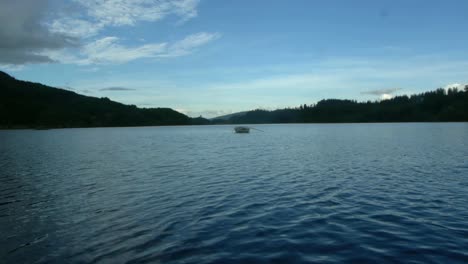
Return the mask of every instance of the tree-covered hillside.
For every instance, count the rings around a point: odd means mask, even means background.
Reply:
[[[93,127],[171,125],[185,125],[191,123],[191,119],[185,115],[168,108],[138,108],[133,105],[127,105],[112,101],[107,98],[98,98],[81,95],[71,91],[50,87],[41,84],[17,80],[4,72],[0,72],[0,128],[68,127]]]
[[[350,100],[344,100],[334,99],[322,100],[315,104],[309,105],[305,104],[297,108],[283,109],[273,111],[261,110],[256,110],[250,111],[242,115],[233,117],[228,120],[213,120],[213,123],[298,123],[333,123],[356,122],[425,122],[468,121],[468,85],[464,90],[450,89],[447,91],[442,89],[410,96],[397,96],[389,100],[361,102]]]
[[[139,108],[133,105],[127,105],[112,101],[107,98],[98,98],[81,95],[71,91],[50,87],[41,84],[17,80],[5,73],[0,72],[0,128],[36,128],[79,127],[136,126],[207,124],[273,123],[332,123],[355,122],[423,122],[468,121],[468,85],[462,90],[452,89],[446,90],[442,89],[410,96],[397,96],[389,100],[360,102],[349,100],[332,99],[322,100],[315,104],[309,105],[305,104],[295,108],[281,109],[272,111],[260,110],[249,111],[238,115],[226,116],[229,118],[209,120],[202,118],[192,118],[168,108]]]

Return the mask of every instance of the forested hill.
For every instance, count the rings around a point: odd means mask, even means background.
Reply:
[[[5,73],[0,71],[0,128],[46,128],[69,127],[97,127],[120,126],[141,126],[164,125],[182,125],[191,124],[192,120],[187,116],[168,108],[138,108],[133,105],[127,105],[112,101],[107,98],[99,98],[81,95],[71,91],[51,87],[36,83],[17,80]]]
[[[449,121],[468,121],[468,85],[462,90],[452,89],[446,90],[442,89],[410,96],[397,96],[389,100],[361,102],[350,100],[328,99],[309,105],[304,104],[296,108],[281,109],[273,111],[259,110],[248,111],[239,115],[233,115],[226,119],[216,119],[209,121],[203,118],[192,118],[168,108],[139,108],[133,105],[127,105],[112,101],[107,98],[99,98],[81,95],[71,91],[51,87],[36,83],[17,80],[5,73],[0,71],[0,128],[45,128],[80,127],[137,126],[170,125],[211,124],[268,123],[329,123],[352,122],[426,122]]]
[[[260,123],[334,123],[357,122],[425,122],[468,121],[468,86],[463,90],[452,89],[446,90],[442,89],[410,96],[397,96],[389,100],[361,102],[350,100],[343,100],[333,99],[323,100],[311,105],[303,105],[296,108],[282,109],[273,111],[259,110],[250,111],[242,115],[234,116],[227,120],[215,119],[211,122],[216,124],[229,123],[239,124]]]

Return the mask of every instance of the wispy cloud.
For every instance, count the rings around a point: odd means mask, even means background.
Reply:
[[[77,38],[86,38],[94,36],[98,34],[106,25],[102,23],[95,23],[81,19],[76,19],[68,17],[64,17],[57,20],[51,21],[48,25],[50,31],[57,34],[61,34]]]
[[[181,40],[173,43],[154,43],[131,47],[122,45],[118,37],[105,37],[89,43],[83,46],[76,55],[67,50],[59,51],[47,51],[43,53],[47,56],[63,63],[83,65],[100,64],[117,64],[124,63],[143,58],[164,58],[185,56],[192,53],[199,47],[219,38],[221,34],[215,33],[210,33],[203,32],[192,34]]]
[[[195,105],[186,109],[196,112],[207,111],[204,109],[223,109],[225,105],[237,105],[236,111],[261,107],[290,107],[305,103],[314,103],[321,99],[334,98],[364,100],[369,100],[376,96],[380,99],[390,99],[397,93],[410,94],[417,93],[435,89],[448,80],[456,80],[466,75],[468,63],[462,60],[447,61],[442,59],[437,60],[432,57],[427,59],[417,58],[408,58],[404,61],[397,62],[367,59],[343,58],[337,60],[331,59],[327,61],[323,61],[298,68],[295,73],[286,74],[276,73],[239,81],[233,79],[200,85],[196,89],[198,97],[207,98],[203,109]],[[390,83],[401,88],[387,88]]]
[[[360,93],[363,94],[367,94],[380,96],[384,94],[391,94],[396,92],[402,89],[400,88],[390,88],[388,89],[381,89],[366,91]]]
[[[137,89],[122,87],[108,87],[99,89],[101,91],[133,91]]]
[[[159,57],[174,57],[183,56],[191,53],[195,49],[206,44],[215,40],[221,37],[221,34],[217,33],[200,32],[195,34],[190,35],[179,41],[169,46],[165,54],[160,54]]]
[[[449,84],[443,87],[445,88],[443,89],[447,90],[451,88],[454,89],[452,88],[460,89],[460,90],[465,88],[465,86],[468,86],[468,84],[452,83],[453,84]]]
[[[123,63],[142,58],[163,57],[176,57],[190,54],[198,47],[219,38],[220,34],[203,32],[189,35],[180,41],[173,43],[160,42],[134,46],[122,44],[119,37],[113,36],[102,36],[101,33],[108,28],[137,26],[140,22],[156,22],[172,16],[184,22],[194,18],[198,15],[199,0],[74,0],[70,2],[53,5],[51,0],[19,0],[15,1],[0,1],[0,24],[9,25],[0,29],[0,64],[3,69],[22,69],[15,66],[31,63],[70,63],[82,65]],[[58,8],[51,11],[47,8]]]
[[[72,16],[70,13],[64,13],[58,18],[49,23],[52,32],[55,32],[83,38],[94,36],[107,27],[111,26],[115,27],[124,26],[134,26],[139,22],[153,22],[161,20],[172,15],[179,17],[183,22],[198,16],[197,7],[200,0],[96,0],[92,1],[86,0],[74,0],[72,1],[84,10]]]
[[[363,94],[379,96],[381,100],[391,99],[396,92],[400,90],[402,90],[402,88],[390,88],[386,89],[381,89],[366,91],[360,93]]]
[[[322,90],[338,90],[347,91],[347,93],[376,95],[391,94],[403,89],[409,93],[413,89],[435,89],[447,80],[459,79],[461,75],[465,77],[468,66],[468,62],[463,60],[453,60],[447,61],[434,58],[419,58],[408,58],[404,61],[394,62],[386,60],[343,58],[337,60],[333,59],[325,60],[314,64],[304,65],[297,69],[295,73],[284,74],[278,73],[241,81],[228,81],[206,85],[213,92],[229,91],[246,92],[283,90],[281,91],[303,91],[316,92]],[[403,87],[397,88],[385,88],[389,84]]]
[[[0,70],[3,70],[9,72],[15,72],[20,71],[24,69],[24,65],[8,64],[0,64]]]
[[[82,58],[77,61],[78,64],[96,64],[117,63],[121,63],[147,57],[152,57],[165,51],[167,43],[147,44],[135,47],[126,47],[118,43],[119,39],[118,37],[106,37],[90,43],[84,46],[81,51]]]
[[[323,60],[306,64],[260,65],[241,67],[234,69],[230,66],[226,69],[221,67],[205,68],[196,72],[197,80],[184,81],[189,76],[194,72],[182,69],[172,76],[160,76],[154,77],[147,73],[134,73],[126,76],[114,75],[106,80],[99,79],[81,80],[73,86],[97,90],[101,87],[135,87],[139,93],[111,93],[111,99],[135,105],[164,106],[178,109],[191,116],[211,117],[258,108],[271,109],[297,106],[304,103],[311,104],[323,99],[331,98],[364,100],[383,99],[399,94],[410,94],[419,93],[445,86],[448,83],[467,84],[466,75],[468,64],[465,60],[449,60],[445,58],[425,57],[427,58],[408,57],[404,60],[360,58],[344,58]],[[253,69],[255,74],[251,74]]]

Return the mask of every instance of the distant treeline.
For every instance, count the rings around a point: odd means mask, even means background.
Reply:
[[[375,101],[359,102],[352,100],[346,100],[332,99],[322,100],[315,104],[308,105],[304,104],[297,108],[292,108],[269,111],[260,109],[247,112],[241,115],[236,115],[228,119],[215,119],[211,122],[216,124],[267,123],[335,123],[358,122],[425,122],[468,121],[468,85],[462,90],[458,90],[454,88],[446,90],[441,88],[434,91],[424,93],[410,96],[397,96],[389,100]]]
[[[139,108],[133,105],[127,105],[112,101],[107,98],[98,98],[81,95],[71,91],[50,87],[37,83],[20,81],[0,71],[0,128],[44,128],[89,127],[132,126],[175,125],[191,125],[192,119],[185,115],[168,108]],[[192,122],[198,122],[195,118]]]
[[[463,90],[451,89],[447,90],[442,89],[410,96],[397,96],[388,100],[360,102],[350,100],[328,99],[309,105],[305,104],[298,107],[269,111],[260,109],[232,115],[228,118],[209,120],[201,117],[191,118],[169,108],[141,108],[112,101],[107,98],[99,98],[81,95],[71,91],[46,86],[41,84],[17,80],[7,74],[0,71],[0,128],[49,128],[82,127],[137,126],[209,124],[272,123],[332,123],[355,122],[426,122],[449,121],[468,121],[468,85]]]

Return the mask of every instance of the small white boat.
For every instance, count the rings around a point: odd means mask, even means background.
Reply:
[[[238,126],[234,128],[236,134],[237,133],[248,133],[250,132],[250,128],[248,127],[242,126]]]

